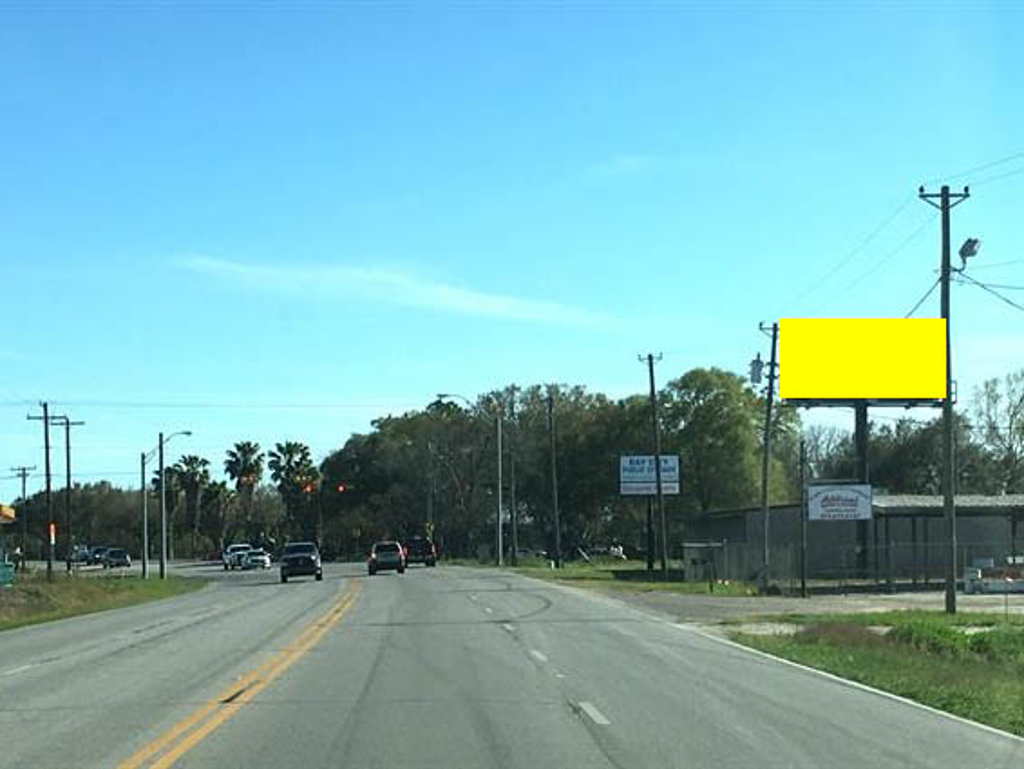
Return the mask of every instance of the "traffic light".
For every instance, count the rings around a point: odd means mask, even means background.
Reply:
[[[338,493],[343,493],[347,491],[348,487],[346,483],[342,482],[337,485],[336,489]]]
[[[306,493],[313,493],[314,489],[314,487],[312,483],[308,483],[303,487],[303,491]]]

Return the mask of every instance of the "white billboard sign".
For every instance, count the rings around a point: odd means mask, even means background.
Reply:
[[[625,495],[653,495],[657,494],[654,456],[650,455],[642,456],[620,456],[620,494]],[[661,455],[661,478],[662,494],[679,495],[679,457],[674,455]]]
[[[872,487],[868,485],[833,485],[824,484],[808,486],[808,521],[845,521],[868,520],[872,519]]]

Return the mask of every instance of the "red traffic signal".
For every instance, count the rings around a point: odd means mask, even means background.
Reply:
[[[314,489],[314,487],[312,483],[308,483],[303,487],[303,491],[306,493],[313,493]]]
[[[346,483],[342,482],[337,485],[336,489],[338,493],[342,493],[346,492],[348,487]]]

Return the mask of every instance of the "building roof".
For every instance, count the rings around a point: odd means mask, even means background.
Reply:
[[[894,515],[919,513],[930,514],[941,514],[943,507],[943,496],[937,495],[886,494],[873,496],[873,507],[881,513]],[[1009,494],[1007,495],[955,495],[955,506],[958,512],[983,515],[987,514],[995,515],[1024,512],[1024,494]]]

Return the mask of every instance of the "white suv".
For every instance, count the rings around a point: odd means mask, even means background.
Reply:
[[[231,570],[244,567],[245,559],[246,554],[254,548],[249,544],[231,544],[222,554],[222,558],[224,570]]]

